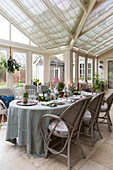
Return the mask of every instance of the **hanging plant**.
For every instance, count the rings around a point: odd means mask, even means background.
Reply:
[[[18,72],[20,67],[20,66],[15,59],[13,59],[10,55],[10,58],[8,59],[6,63],[4,63],[4,67],[6,68],[9,73],[14,73],[16,69]]]
[[[11,57],[11,46],[10,49],[10,57],[7,61],[7,63],[4,59],[2,62],[2,63],[9,73],[14,73],[16,69],[18,72],[20,67],[21,67],[20,64],[18,64],[16,60]]]

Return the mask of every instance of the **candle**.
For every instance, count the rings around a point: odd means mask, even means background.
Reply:
[[[50,90],[51,88],[51,80],[50,82]]]
[[[39,82],[37,82],[37,93],[39,93]]]

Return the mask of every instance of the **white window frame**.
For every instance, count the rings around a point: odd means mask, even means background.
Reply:
[[[60,68],[54,68],[54,78],[55,76],[55,70],[58,70],[58,77],[60,81]]]

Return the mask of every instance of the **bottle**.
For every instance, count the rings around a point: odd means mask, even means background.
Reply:
[[[25,103],[25,105],[28,101],[28,96],[27,85],[25,85],[25,90],[23,96],[23,103]]]

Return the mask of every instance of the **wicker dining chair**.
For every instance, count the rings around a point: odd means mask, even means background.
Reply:
[[[95,139],[95,131],[98,131],[99,135],[99,136],[102,140],[102,136],[101,133],[99,129],[98,120],[101,107],[104,96],[104,92],[101,93],[97,95],[98,96],[91,98],[93,99],[89,102],[88,109],[87,109],[83,118],[83,122],[82,127],[83,132],[81,132],[81,134],[83,133],[85,135],[89,136],[91,139],[91,144],[93,147],[96,141],[94,141]]]
[[[43,93],[45,91],[49,90],[49,86],[45,84],[41,85],[39,87],[39,93]]]
[[[106,97],[104,101],[104,105],[102,105],[100,111],[102,116],[99,116],[99,123],[108,124],[108,128],[110,132],[112,132],[111,125],[112,127],[112,122],[110,116],[110,112],[109,114],[113,101],[113,93],[110,94]]]
[[[64,111],[60,116],[49,114],[43,115],[40,119],[39,125],[41,134],[43,139],[46,146],[45,159],[48,155],[48,151],[49,151],[54,154],[59,154],[64,157],[67,158],[68,166],[68,170],[72,169],[71,168],[70,155],[70,148],[71,142],[78,144],[79,147],[84,158],[86,158],[86,156],[81,145],[79,138],[79,134],[82,122],[82,119],[87,108],[88,104],[91,99],[91,97],[86,97],[88,98],[82,99],[80,100],[75,102]],[[55,140],[56,142],[57,140],[56,138],[56,140],[52,137],[59,137],[59,139],[63,139],[64,140],[62,148],[59,152],[59,150],[55,150],[56,148],[54,150],[54,146],[56,146]],[[45,121],[48,120],[49,118],[50,120],[49,124],[47,128],[45,126]],[[63,154],[63,152],[66,148],[67,146],[66,155]],[[50,148],[50,144],[54,139],[53,145]],[[59,141],[62,142],[62,140]]]
[[[2,100],[0,100],[0,130],[2,125],[3,126],[7,121],[8,111],[8,110]]]

